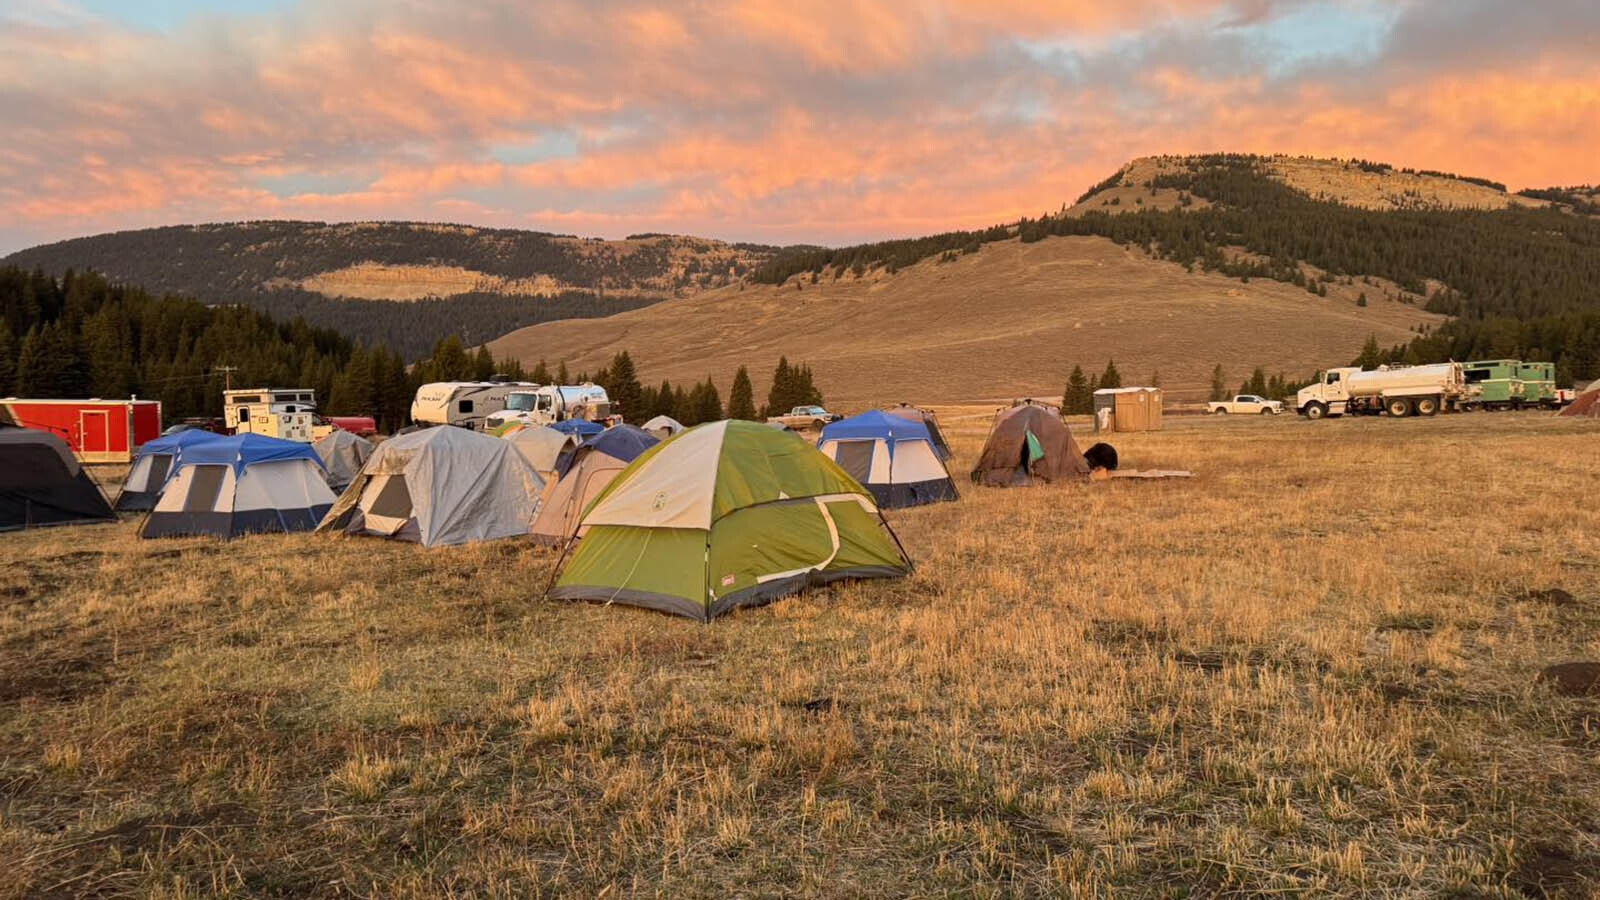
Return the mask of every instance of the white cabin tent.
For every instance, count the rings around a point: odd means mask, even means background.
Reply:
[[[334,491],[341,491],[351,483],[359,473],[374,449],[372,442],[342,429],[337,428],[312,445],[322,461],[327,472],[327,482]]]
[[[666,415],[658,415],[640,426],[643,430],[652,434],[660,440],[664,440],[684,430],[685,426],[676,420]]]
[[[116,500],[115,509],[119,511],[147,511],[152,509],[180,465],[185,451],[193,446],[222,439],[222,435],[199,429],[188,429],[153,439],[140,447]]]
[[[509,441],[460,428],[432,428],[391,438],[378,445],[359,474],[320,523],[316,530],[379,536],[420,543],[432,547],[527,535],[537,512],[545,481]]]
[[[319,458],[310,445],[249,433],[190,446],[185,452],[175,473],[139,530],[142,538],[200,535],[230,538],[252,533],[309,531],[314,528],[335,500]]]
[[[870,492],[880,508],[901,508],[957,499],[956,489],[926,425],[884,411],[873,411],[825,425],[818,442],[818,449]]]

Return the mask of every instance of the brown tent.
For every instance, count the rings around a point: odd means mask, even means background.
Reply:
[[[1600,417],[1600,380],[1596,380],[1577,395],[1575,399],[1560,412],[1559,416],[1574,417]]]
[[[1025,403],[997,413],[993,427],[972,473],[974,482],[992,486],[1028,486],[1039,480],[1051,482],[1069,477],[1087,475],[1090,468],[1056,409],[1033,403]]]

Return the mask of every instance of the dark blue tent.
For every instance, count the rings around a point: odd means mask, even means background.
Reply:
[[[898,508],[957,499],[957,492],[933,437],[925,424],[880,411],[871,411],[824,426],[817,447],[873,495],[881,508]]]
[[[223,436],[201,429],[187,429],[158,437],[141,446],[135,458],[116,501],[115,508],[120,511],[144,511],[152,509],[188,451],[198,445],[222,440]]]
[[[631,462],[648,449],[660,442],[659,438],[635,426],[622,424],[588,437],[575,447],[564,450],[558,458],[556,465],[557,477],[564,477],[576,461],[589,452],[599,452],[624,462]]]
[[[567,434],[573,434],[581,438],[598,434],[606,430],[604,426],[587,420],[577,419],[568,419],[553,424],[549,427]]]

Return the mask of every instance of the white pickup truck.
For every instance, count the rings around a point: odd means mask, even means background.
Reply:
[[[1284,404],[1280,401],[1268,400],[1257,395],[1241,394],[1228,401],[1213,401],[1208,403],[1208,413],[1215,415],[1240,414],[1264,414],[1277,415],[1282,413]]]

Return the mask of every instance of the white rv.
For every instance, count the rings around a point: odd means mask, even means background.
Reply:
[[[536,384],[517,382],[492,382],[442,382],[425,384],[418,389],[411,410],[411,420],[418,425],[451,425],[484,431],[486,418],[505,409],[507,396],[539,388]]]
[[[273,389],[260,388],[224,391],[224,419],[226,427],[236,434],[253,433],[293,441],[309,443],[315,439],[314,429],[318,421],[314,391],[307,389]]]
[[[591,382],[577,385],[542,385],[529,390],[525,387],[509,394],[506,398],[504,409],[488,417],[485,428],[491,430],[506,424],[547,425],[573,418],[583,419],[609,425],[620,421],[620,416],[613,416],[609,398],[604,388]]]

